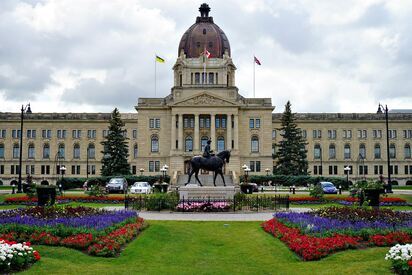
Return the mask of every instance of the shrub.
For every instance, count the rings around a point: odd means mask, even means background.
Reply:
[[[291,185],[300,186],[305,186],[314,185],[321,181],[328,181],[334,183],[337,187],[341,185],[343,189],[348,189],[348,185],[345,178],[335,177],[301,176],[277,175],[268,175],[270,176],[262,175],[250,175],[249,178],[249,182],[257,183],[259,185],[263,185],[266,183],[270,182],[274,185],[293,186]],[[244,177],[243,174],[240,178],[240,182],[244,181]]]
[[[315,185],[310,191],[310,196],[319,199],[323,198],[324,193],[322,188],[321,185],[322,184],[315,184]]]

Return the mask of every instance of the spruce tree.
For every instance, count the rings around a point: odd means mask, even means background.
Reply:
[[[280,135],[281,135],[282,139],[276,146],[278,150],[275,154],[275,158],[277,161],[274,173],[282,175],[307,175],[308,166],[306,145],[307,145],[305,138],[303,138],[301,129],[297,127],[294,115],[291,110],[291,105],[289,100],[285,106],[285,110],[282,116],[281,121]]]
[[[122,129],[125,125],[121,118],[120,113],[116,107],[111,114],[111,118],[109,122],[108,134],[105,140],[100,143],[103,145],[104,150],[102,152],[103,156],[101,161],[102,163],[101,176],[126,175],[130,174],[130,165],[128,162],[128,148],[127,139],[124,135],[124,130]]]

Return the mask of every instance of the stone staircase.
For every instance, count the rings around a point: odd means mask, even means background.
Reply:
[[[199,173],[198,177],[201,182],[203,186],[213,186],[213,175],[200,175]],[[188,179],[188,175],[184,174],[186,175],[180,175],[178,176],[177,185],[180,186],[184,186]],[[234,186],[232,176],[228,175],[224,175],[226,186]],[[223,186],[223,182],[219,174],[216,179],[216,186]],[[191,179],[191,184],[198,184],[194,175],[193,175]]]

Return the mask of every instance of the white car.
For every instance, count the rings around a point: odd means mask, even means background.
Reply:
[[[132,185],[131,189],[131,193],[134,194],[148,194],[152,192],[152,188],[148,182],[136,182]]]

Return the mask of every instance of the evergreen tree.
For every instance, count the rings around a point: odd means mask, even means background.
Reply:
[[[126,175],[130,174],[130,165],[127,160],[128,160],[128,145],[126,141],[127,139],[124,135],[124,130],[122,129],[125,125],[121,118],[120,113],[116,107],[111,114],[111,118],[109,122],[109,128],[108,134],[105,140],[100,143],[104,146],[104,150],[102,151],[103,157],[101,161],[102,163],[102,167],[101,172],[102,176],[122,175]]]
[[[285,110],[282,116],[281,121],[280,135],[281,135],[282,139],[276,146],[278,150],[274,156],[277,161],[274,173],[282,175],[307,175],[308,166],[306,145],[307,145],[305,138],[303,138],[301,129],[296,126],[294,115],[291,110],[291,105],[289,100],[285,106]]]

